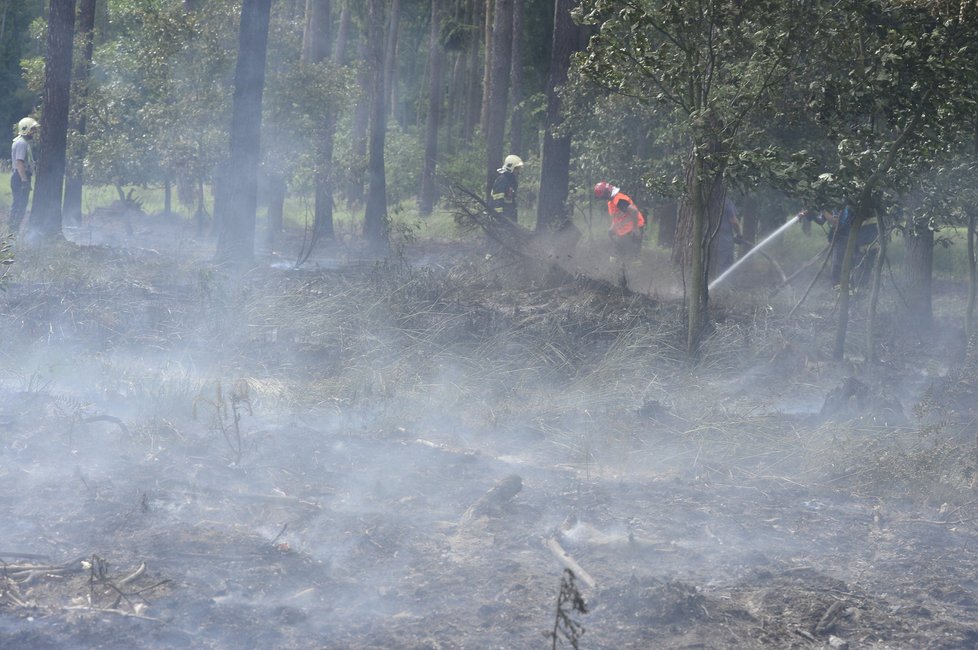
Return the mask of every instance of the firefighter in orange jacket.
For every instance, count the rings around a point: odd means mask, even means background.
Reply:
[[[609,235],[617,253],[623,256],[637,255],[641,249],[643,235],[646,222],[645,217],[637,207],[632,199],[618,188],[605,181],[601,181],[595,185],[594,190],[595,197],[607,201],[608,211],[611,218],[611,225],[609,229]]]

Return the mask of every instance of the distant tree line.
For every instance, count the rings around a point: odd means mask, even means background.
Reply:
[[[282,226],[283,205],[290,192],[312,196],[314,237],[332,239],[336,205],[361,215],[362,237],[380,255],[389,249],[389,207],[413,198],[422,216],[433,213],[448,182],[487,187],[506,153],[525,157],[523,193],[536,207],[534,228],[541,232],[566,228],[592,206],[589,187],[603,179],[625,187],[657,217],[660,239],[686,271],[688,352],[695,357],[709,329],[712,246],[726,196],[746,197],[750,231],[772,229],[787,213],[804,207],[849,206],[857,226],[877,220],[882,243],[898,228],[908,246],[909,321],[923,328],[933,319],[930,291],[936,233],[951,227],[967,232],[972,295],[965,321],[971,332],[975,300],[975,165],[978,143],[976,114],[978,6],[964,0],[726,1],[641,0],[207,0],[0,0],[0,77],[9,82],[0,109],[10,124],[31,111],[42,119],[43,168],[35,191],[32,222],[48,237],[59,237],[62,220],[79,217],[82,186],[152,184],[166,188],[166,209],[179,202],[217,239],[219,259],[247,263],[254,254],[258,204],[267,205],[267,237],[273,240]],[[844,354],[848,319],[848,273],[843,273],[834,353]],[[876,263],[871,315],[878,299],[885,249]],[[871,326],[865,353],[876,356]],[[212,207],[204,200],[207,187],[215,192]]]

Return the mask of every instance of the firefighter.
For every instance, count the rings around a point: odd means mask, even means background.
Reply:
[[[8,222],[9,231],[16,234],[26,213],[34,170],[33,139],[39,127],[38,122],[32,118],[26,117],[19,121],[17,126],[18,136],[12,141],[11,154],[12,174],[10,183],[12,195],[12,199]]]
[[[641,249],[646,219],[630,197],[622,192],[618,187],[612,185],[605,181],[601,181],[594,186],[594,193],[596,198],[606,200],[609,214],[611,218],[611,225],[608,231],[617,255],[625,256],[637,255]]]
[[[832,249],[832,259],[831,272],[833,285],[838,288],[840,284],[845,251],[853,219],[852,211],[845,204],[841,210],[832,210],[824,209],[820,211],[806,210],[797,215],[801,220],[807,219],[821,225],[827,223],[830,227],[827,234],[827,238]],[[857,233],[853,261],[853,274],[849,277],[855,288],[865,286],[869,279],[878,253],[878,229],[876,216],[872,216],[864,221]]]
[[[492,186],[488,204],[490,213],[497,217],[504,217],[514,222],[517,222],[517,208],[516,195],[518,187],[518,173],[524,164],[520,157],[511,154],[504,159],[503,166],[497,170],[498,175]]]

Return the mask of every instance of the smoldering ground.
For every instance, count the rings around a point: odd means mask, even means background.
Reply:
[[[968,369],[946,371],[950,392],[920,378],[921,356],[878,377],[859,374],[870,397],[883,386],[905,416],[897,424],[883,417],[894,404],[838,393],[845,411],[822,412],[827,397],[853,369],[834,367],[820,352],[821,313],[790,322],[773,309],[718,299],[716,331],[699,366],[684,361],[682,316],[675,304],[588,285],[547,285],[473,251],[410,250],[403,264],[323,264],[319,271],[267,268],[233,279],[207,262],[208,251],[177,231],[156,230],[136,248],[21,249],[3,294],[2,476],[6,485],[0,541],[0,645],[7,647],[506,648],[551,646],[561,575],[571,565],[590,612],[573,614],[585,628],[580,647],[803,647],[844,643],[869,647],[962,647],[974,641],[975,567],[972,440],[964,430]]]

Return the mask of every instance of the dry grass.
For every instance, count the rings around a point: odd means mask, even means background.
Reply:
[[[552,462],[592,475],[686,475],[724,482],[798,484],[867,493],[946,495],[960,491],[974,473],[974,442],[952,426],[937,427],[922,420],[889,427],[819,418],[811,406],[853,368],[828,364],[821,349],[831,310],[811,310],[793,321],[762,301],[718,306],[716,328],[698,365],[685,361],[682,306],[583,286],[549,286],[500,259],[471,255],[422,268],[380,263],[313,271],[259,270],[245,277],[229,277],[202,260],[176,260],[164,254],[62,245],[51,249],[21,250],[7,280],[0,330],[7,344],[7,381],[41,377],[54,391],[123,396],[149,410],[158,426],[149,436],[167,435],[173,419],[186,416],[209,385],[246,382],[255,412],[328,411],[373,436],[408,431],[470,441],[503,433],[524,436],[547,449]],[[71,350],[71,372],[60,369],[67,350]],[[915,402],[904,397],[908,413]]]

